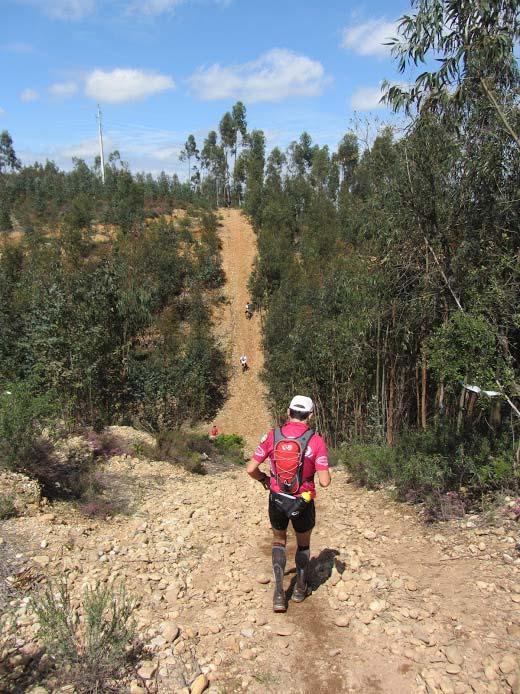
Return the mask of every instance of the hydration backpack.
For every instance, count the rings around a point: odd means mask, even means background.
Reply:
[[[313,430],[309,428],[297,437],[290,437],[283,434],[281,426],[274,430],[274,475],[277,483],[283,493],[294,495],[298,492],[304,480],[302,479],[304,458],[305,452],[309,441],[314,434]]]

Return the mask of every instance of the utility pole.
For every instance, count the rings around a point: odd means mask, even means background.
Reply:
[[[104,152],[103,145],[102,122],[102,116],[99,104],[98,105],[97,115],[98,125],[99,141],[101,164],[101,174],[103,186],[105,183],[105,173]]]

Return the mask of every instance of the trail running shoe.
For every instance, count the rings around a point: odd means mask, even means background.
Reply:
[[[285,593],[282,589],[281,591],[275,588],[273,599],[273,608],[274,612],[286,612],[287,608]]]
[[[298,603],[303,601],[307,596],[307,585],[305,584],[301,587],[298,581],[294,587],[293,592],[291,597],[292,601]]]

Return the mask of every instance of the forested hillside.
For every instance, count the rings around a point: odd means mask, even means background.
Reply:
[[[520,114],[518,107],[519,77],[513,38],[519,34],[516,3],[433,2],[415,3],[417,14],[402,19],[402,40],[393,48],[403,70],[424,58],[430,65],[432,52],[440,57],[435,71],[423,73],[412,87],[387,86],[387,102],[410,116],[405,130],[381,129],[372,142],[364,141],[358,132],[347,132],[335,151],[315,143],[306,132],[284,152],[276,148],[266,157],[264,185],[250,184],[246,204],[258,231],[259,259],[250,285],[256,303],[265,309],[266,378],[273,407],[283,412],[287,392],[308,391],[318,403],[318,425],[332,443],[349,442],[342,453],[359,480],[374,485],[393,476],[401,493],[421,496],[450,489],[476,491],[518,485],[520,419],[513,400],[520,394],[519,252]],[[500,394],[490,397],[465,388],[464,384]],[[257,160],[261,171],[264,153],[260,142]]]
[[[155,429],[213,416],[225,395],[225,364],[209,330],[210,294],[222,281],[214,206],[241,206],[250,217],[257,233],[258,257],[250,282],[251,295],[263,318],[264,375],[274,416],[283,412],[290,391],[309,392],[317,403],[317,424],[360,480],[373,486],[393,477],[402,496],[423,496],[456,489],[463,495],[518,485],[520,414],[514,400],[520,395],[519,240],[520,139],[519,74],[514,49],[519,32],[517,4],[509,0],[482,4],[449,0],[427,0],[402,19],[393,52],[403,74],[422,61],[426,70],[411,84],[386,85],[386,102],[403,116],[403,127],[381,127],[373,138],[357,130],[347,132],[334,150],[317,144],[306,131],[284,151],[276,147],[267,153],[263,130],[248,131],[245,105],[238,101],[199,145],[189,134],[180,158],[188,163],[188,181],[181,184],[176,176],[132,174],[116,152],[110,154],[103,186],[99,160],[90,168],[80,159],[67,174],[51,163],[20,168],[9,134],[4,131],[0,145],[0,226],[24,233],[4,245],[0,261],[1,322],[0,367],[6,390],[21,388],[56,402],[75,418],[89,423],[135,419]],[[174,209],[189,207],[187,217],[172,219]]]
[[[111,423],[131,423],[153,431],[211,417],[225,397],[227,370],[224,357],[212,334],[210,315],[223,280],[217,231],[218,222],[210,206],[201,204],[187,186],[165,176],[157,178],[133,176],[115,155],[107,169],[106,185],[102,186],[98,172],[79,160],[68,174],[49,164],[18,168],[12,145],[4,133],[3,144],[11,146],[11,173],[2,174],[2,200],[8,200],[0,258],[0,379],[1,387],[0,428],[3,456],[23,467],[34,437],[49,422],[60,420],[70,427],[85,425],[97,427]]]

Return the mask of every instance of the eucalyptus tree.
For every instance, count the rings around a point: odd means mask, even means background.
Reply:
[[[229,168],[228,155],[231,153],[236,152],[237,138],[237,130],[235,122],[230,112],[226,112],[222,118],[219,125],[219,129],[222,147],[223,147],[225,158],[225,192],[227,205],[231,203],[231,193],[229,179]]]
[[[412,0],[413,13],[404,15],[398,25],[399,36],[391,40],[392,52],[397,61],[400,72],[404,73],[408,68],[435,58],[436,68],[419,73],[411,87],[388,84],[385,99],[395,110],[403,108],[409,113],[415,108],[427,107],[444,109],[448,103],[461,107],[473,104],[483,95],[497,112],[506,130],[520,147],[520,138],[508,112],[518,106],[519,70],[515,50],[520,38],[520,16],[517,0],[487,0],[483,3],[472,0]]]
[[[181,152],[178,158],[182,161],[188,161],[188,181],[191,186],[191,161],[193,157],[197,161],[199,158],[199,151],[197,147],[195,138],[193,134],[190,134],[187,139]]]
[[[359,146],[358,139],[355,133],[349,132],[344,135],[338,146],[337,153],[337,161],[339,165],[341,173],[341,180],[349,187],[352,183],[355,170],[359,162]]]
[[[251,216],[254,222],[258,224],[260,220],[261,216],[263,197],[264,174],[265,162],[265,136],[263,130],[253,130],[251,133],[250,147],[247,153],[246,166],[246,177],[247,189],[245,201],[246,210]]]
[[[232,116],[235,126],[237,133],[240,133],[242,142],[242,146],[247,136],[247,126],[246,113],[247,113],[245,105],[241,101],[237,101],[234,105],[232,109]]]
[[[8,170],[13,171],[21,169],[21,164],[15,153],[12,139],[8,131],[6,129],[0,133],[0,174]]]
[[[201,154],[201,168],[208,172],[209,181],[206,181],[206,188],[214,189],[216,204],[218,205],[220,201],[220,185],[222,181],[225,186],[226,168],[226,162],[224,148],[218,143],[216,131],[210,131],[205,139]]]
[[[242,185],[244,181],[235,177],[235,172],[241,175],[243,166],[237,167],[237,160],[239,144],[242,150],[247,146],[248,142],[246,111],[245,105],[240,100],[234,104],[231,112],[236,134],[233,152],[234,156],[234,164],[233,181],[237,196],[240,200],[240,192],[237,187]]]

